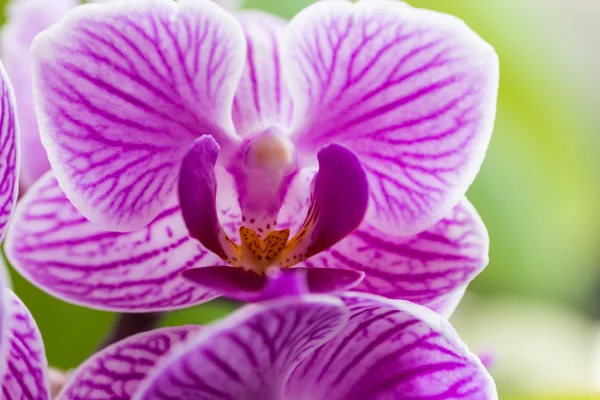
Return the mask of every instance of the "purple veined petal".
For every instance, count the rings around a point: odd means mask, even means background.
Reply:
[[[240,140],[233,132],[231,113],[233,98],[245,61],[245,41],[239,24],[234,17],[209,0],[129,0],[85,5],[77,8],[58,24],[37,37],[32,48],[34,70],[33,85],[42,139],[57,178],[70,200],[88,219],[109,230],[133,231],[144,227],[161,212],[174,193],[181,160],[195,139],[204,134],[211,134],[227,149]]]
[[[11,84],[1,63],[0,64],[0,161],[0,203],[0,241],[4,238],[8,224],[12,216],[18,196],[18,187],[19,165],[20,154],[18,142],[19,132],[15,112],[15,102],[13,90]]]
[[[316,149],[333,141],[346,146],[358,154],[368,174],[370,185],[369,222],[381,230],[394,235],[409,236],[425,230],[449,212],[460,200],[478,172],[488,146],[494,123],[498,82],[498,58],[493,48],[479,37],[457,18],[427,10],[415,9],[401,2],[375,0],[359,2],[329,1],[316,3],[298,14],[288,26],[282,48],[283,70],[294,101],[293,138],[300,154],[309,159]]]
[[[5,314],[3,323],[4,337],[0,348],[1,360],[4,365],[0,369],[2,371],[1,384],[2,399],[27,399],[46,400],[50,399],[49,387],[48,368],[42,336],[30,312],[18,297],[8,289],[4,289]]]
[[[201,331],[202,326],[191,326],[172,327],[154,330],[135,335],[116,343],[97,353],[80,365],[70,377],[57,399],[64,400],[99,400],[130,399],[137,389],[139,384],[172,348],[181,344]]]
[[[342,146],[335,144],[331,144],[321,149],[318,154],[319,169],[311,185],[312,189],[311,202],[306,219],[299,231],[290,241],[283,252],[281,266],[293,265],[320,252],[326,250],[353,232],[362,222],[368,203],[368,184],[366,175],[360,162],[354,153]]]
[[[362,283],[354,289],[394,299],[408,300],[424,305],[434,304],[443,300],[456,289],[469,283],[488,264],[489,237],[486,228],[473,206],[465,198],[454,209],[450,215],[429,229],[414,236],[404,238],[388,235],[373,227],[366,224],[333,248],[305,261],[304,266],[344,268],[365,272],[366,276]]]
[[[290,95],[282,75],[279,48],[279,42],[287,23],[284,19],[265,13],[257,11],[244,11],[235,14],[241,24],[245,34],[247,44],[246,63],[236,94],[233,105],[233,119],[238,133],[244,137],[251,136],[270,127],[288,128],[291,122],[293,106]]]
[[[311,295],[302,297],[289,298],[246,306],[210,329],[205,330],[184,345],[168,360],[164,362],[140,385],[140,389],[133,398],[137,400],[188,399],[281,399],[286,380],[298,363],[312,351],[335,335],[346,322],[346,309],[338,299],[330,296]]]
[[[2,29],[0,55],[13,86],[18,106],[17,113],[20,129],[20,146],[27,149],[27,156],[22,158],[21,165],[20,181],[24,188],[29,187],[33,182],[51,168],[45,150],[41,143],[37,120],[34,107],[32,83],[30,47],[35,36],[42,31],[57,22],[80,2],[73,0],[57,0],[50,2],[43,0],[22,0],[11,2],[7,9],[7,23]]]
[[[208,291],[221,293],[225,297],[239,301],[254,302],[262,301],[289,296],[296,296],[310,293],[325,294],[346,291],[358,285],[364,277],[364,273],[352,270],[323,268],[297,268],[268,270],[266,275],[259,275],[254,272],[229,266],[215,266],[196,268],[184,271],[181,275],[186,279],[203,287]]]
[[[477,357],[471,354],[447,321],[429,309],[404,301],[395,301],[359,293],[349,293],[341,297],[350,311],[349,322],[341,332],[306,358],[295,370],[286,387],[285,399],[338,400],[392,399],[437,400],[496,400],[497,396],[494,382]]]
[[[213,265],[220,260],[190,237],[182,220],[178,207],[173,204],[162,212],[150,225],[140,231],[129,233],[107,232],[90,222],[77,211],[60,189],[50,172],[37,182],[20,201],[5,243],[6,255],[18,272],[35,285],[54,296],[68,302],[97,309],[125,312],[146,312],[176,309],[202,303],[214,298],[217,294],[209,292],[180,278],[180,271],[204,265]]]

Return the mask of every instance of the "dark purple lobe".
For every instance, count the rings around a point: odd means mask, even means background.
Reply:
[[[207,134],[196,140],[184,158],[181,168],[178,186],[179,198],[182,214],[191,236],[197,239],[208,249],[224,259],[226,258],[225,252],[219,242],[218,235],[222,231],[218,218],[216,208],[217,182],[214,169],[219,155],[219,147],[216,141]]]
[[[319,169],[312,183],[312,194],[310,207],[305,222],[286,248],[281,265],[293,265],[329,248],[354,231],[359,226],[363,219],[368,205],[368,183],[366,175],[360,162],[355,153],[342,146],[336,144],[332,144],[322,148],[318,153]]]
[[[368,184],[365,172],[356,154],[344,147],[336,144],[331,144],[321,149],[318,154],[319,170],[315,178],[314,197],[318,214],[311,238],[311,253],[315,254],[330,247],[355,230],[363,220],[368,204]]]
[[[319,293],[324,294],[348,290],[360,283],[364,276],[362,272],[341,269],[319,268],[307,268],[273,269],[267,271],[266,275],[259,275],[252,271],[247,271],[241,268],[226,266],[215,266],[190,269],[182,273],[183,278],[208,290],[220,293],[225,297],[239,301],[254,302],[262,301],[289,296],[298,296],[310,293]]]

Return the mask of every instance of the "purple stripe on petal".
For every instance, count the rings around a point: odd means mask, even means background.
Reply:
[[[54,0],[50,2],[46,0],[19,0],[11,3],[7,10],[7,24],[2,28],[0,57],[4,64],[8,75],[13,85],[18,106],[17,114],[20,128],[20,141],[21,147],[27,149],[27,155],[22,158],[20,180],[24,188],[28,187],[50,168],[46,153],[41,143],[34,106],[32,86],[30,47],[35,36],[42,31],[57,22],[80,2],[73,0]]]
[[[308,266],[352,269],[364,272],[366,276],[362,283],[354,289],[390,298],[408,300],[429,306],[443,300],[456,289],[469,283],[488,263],[489,238],[486,228],[472,205],[465,198],[447,218],[443,219],[426,231],[414,236],[406,238],[388,235],[373,227],[366,224],[331,249],[305,261],[304,265]]]
[[[15,109],[15,101],[12,88],[3,66],[0,63],[0,171],[0,242],[4,237],[8,224],[13,212],[17,198],[18,184],[19,165],[18,161],[20,157],[19,147],[17,142],[18,138],[18,124],[16,120]]]
[[[492,47],[480,38],[457,18],[430,11],[412,8],[402,2],[374,0],[357,2],[321,2],[308,7],[289,23],[282,51],[283,69],[294,100],[295,118],[292,131],[300,153],[309,159],[316,149],[330,142],[342,144],[355,151],[365,166],[370,182],[370,223],[385,232],[409,236],[425,230],[449,212],[460,200],[478,172],[488,145],[494,122],[498,82],[498,58]]]
[[[181,344],[201,331],[201,326],[184,326],[159,329],[130,337],[111,346],[94,355],[83,363],[70,377],[68,382],[58,398],[62,400],[99,400],[130,399],[137,389],[139,384],[173,347]]]
[[[338,299],[325,296],[307,296],[283,299],[244,307],[211,329],[205,331],[187,343],[169,360],[163,363],[142,385],[135,398],[141,400],[186,399],[282,399],[285,382],[295,366],[312,351],[335,335],[346,321],[346,310]]]
[[[341,332],[305,359],[295,370],[286,388],[286,399],[334,400],[400,399],[423,400],[496,400],[497,395],[493,381],[477,357],[470,353],[447,321],[432,311],[414,304],[402,301],[391,301],[380,297],[349,293],[341,297],[350,310],[349,322]]]
[[[233,107],[233,117],[237,132],[243,136],[250,136],[273,126],[283,129],[288,128],[291,121],[292,111],[292,101],[281,70],[279,42],[288,21],[269,14],[256,11],[245,11],[235,14],[241,24],[245,34],[247,45],[247,56],[245,68],[235,96]]]
[[[31,188],[19,204],[5,244],[7,257],[15,268],[32,283],[54,296],[69,302],[103,310],[138,312],[168,310],[197,304],[213,299],[215,295],[185,281],[178,276],[183,270],[204,265],[213,265],[220,260],[189,236],[177,206],[173,204],[162,212],[150,225],[140,231],[129,233],[107,232],[90,222],[77,211],[65,196],[52,175],[48,173]]]
[[[58,180],[68,197],[87,218],[110,230],[131,231],[142,228],[161,212],[174,193],[180,162],[194,139],[204,134],[212,134],[224,148],[239,140],[233,133],[231,109],[236,87],[244,65],[245,51],[243,33],[235,18],[209,0],[131,0],[79,6],[57,25],[38,36],[33,44],[34,90],[43,142]]]
[[[4,365],[1,369],[3,373],[1,381],[1,399],[6,400],[16,400],[25,399],[46,400],[50,399],[49,388],[49,381],[47,371],[48,367],[42,337],[35,322],[28,309],[13,292],[5,288],[4,299],[6,309],[5,322],[5,335],[0,352]]]
[[[354,153],[342,146],[333,144],[322,148],[318,154],[319,170],[313,181],[311,202],[305,222],[296,235],[290,241],[282,255],[282,265],[292,265],[325,250],[334,245],[355,230],[360,224],[364,217],[368,202],[368,185],[365,173],[360,162]]]

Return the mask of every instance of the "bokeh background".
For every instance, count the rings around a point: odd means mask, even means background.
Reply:
[[[491,236],[490,264],[471,286],[453,319],[458,331],[473,351],[493,360],[492,371],[500,390],[500,398],[509,400],[544,399],[600,399],[600,168],[600,0],[409,0],[413,6],[429,8],[458,16],[495,47],[501,61],[501,79],[496,127],[486,161],[469,195],[485,221]],[[51,365],[65,369],[73,368],[95,349],[109,328],[115,315],[65,304],[44,294],[13,273],[14,287],[36,317],[43,334]],[[235,306],[226,302],[215,302],[168,316],[165,324],[204,323],[225,314]],[[265,10],[289,18],[312,0],[247,0],[245,7]],[[0,0],[2,21],[7,0]]]

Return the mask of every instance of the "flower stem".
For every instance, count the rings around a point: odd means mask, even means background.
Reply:
[[[99,346],[98,350],[102,349],[128,337],[151,330],[158,326],[164,314],[159,312],[153,313],[123,313],[118,315],[111,329],[106,337]]]

